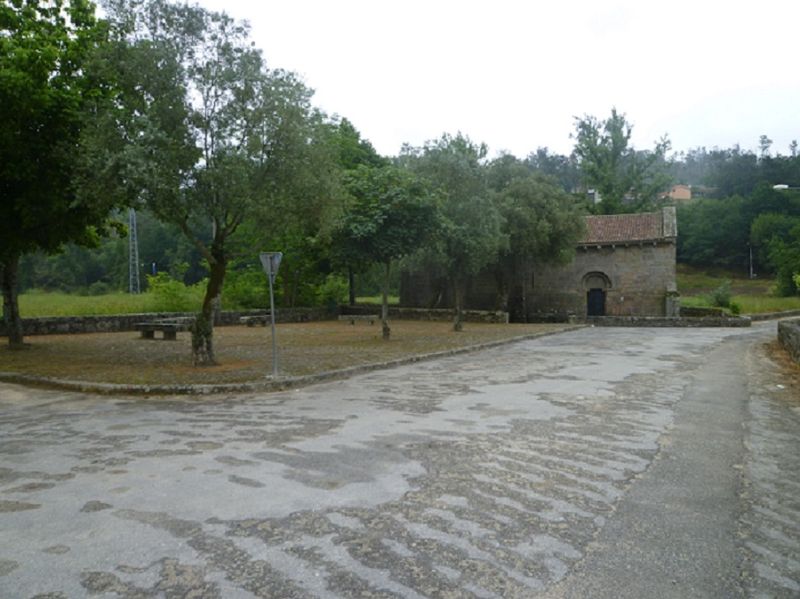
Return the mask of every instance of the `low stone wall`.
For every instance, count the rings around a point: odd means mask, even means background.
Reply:
[[[789,310],[791,311],[775,312],[753,314],[749,317],[754,321],[758,321],[771,320],[781,318],[800,316],[800,310]]]
[[[582,319],[581,322],[596,326],[617,327],[741,327],[751,327],[751,320],[747,317],[718,317],[696,318],[674,317],[648,317],[626,316],[606,316],[604,317],[594,317]]]
[[[389,310],[389,318],[401,320],[446,321],[452,321],[454,317],[454,311],[450,309],[434,309],[414,308],[391,306]],[[465,322],[476,322],[496,324],[507,324],[509,320],[509,313],[501,311],[469,310],[463,310],[462,315]],[[367,306],[360,305],[358,306],[341,306],[342,315],[353,314],[381,314],[381,305]]]
[[[27,336],[41,335],[110,332],[133,331],[136,323],[166,318],[192,317],[195,313],[143,313],[135,314],[67,317],[23,318],[23,334]],[[325,308],[287,308],[276,310],[276,321],[281,323],[314,321],[334,318]],[[241,316],[265,315],[265,310],[256,310],[252,311],[221,311],[217,326],[238,325]],[[0,320],[0,336],[7,336],[4,323]]]
[[[725,313],[721,307],[703,307],[681,306],[680,309],[680,316],[683,317],[697,318],[710,317],[723,317]]]
[[[789,353],[796,363],[800,364],[800,319],[784,321],[778,322],[778,339],[780,343]]]

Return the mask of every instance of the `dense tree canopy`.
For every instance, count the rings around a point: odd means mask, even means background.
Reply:
[[[259,51],[250,44],[248,27],[222,14],[187,5],[174,5],[162,0],[147,0],[140,3],[112,2],[108,9],[120,35],[116,55],[112,56],[122,89],[114,139],[99,138],[97,154],[101,160],[109,143],[123,148],[113,165],[99,164],[98,170],[113,173],[129,195],[135,196],[160,218],[179,227],[206,260],[210,273],[204,302],[192,337],[197,362],[214,363],[212,314],[215,300],[221,293],[229,259],[229,242],[245,221],[266,213],[283,220],[288,212],[309,208],[301,201],[315,182],[307,156],[315,150],[314,115],[309,102],[311,93],[292,73],[267,68]]]
[[[528,310],[526,292],[527,284],[535,264],[566,263],[573,257],[576,245],[584,230],[585,224],[581,207],[577,199],[560,188],[553,179],[535,172],[531,173],[520,163],[504,156],[492,162],[489,168],[494,186],[495,201],[503,218],[503,230],[508,240],[508,246],[500,252],[495,271],[499,297],[498,305],[509,307],[516,319],[523,320],[527,318]]]
[[[388,310],[389,279],[391,263],[419,250],[438,225],[438,217],[434,201],[425,185],[410,173],[392,166],[376,168],[362,166],[349,172],[347,185],[353,200],[340,222],[335,235],[334,246],[353,263],[377,262],[384,266],[384,278],[382,288],[382,326],[384,339],[389,339]]]
[[[91,243],[96,240],[98,229],[104,226],[112,198],[81,193],[76,181],[82,170],[82,137],[90,117],[109,97],[109,85],[99,77],[92,63],[98,48],[106,40],[106,27],[95,19],[93,3],[83,0],[67,0],[11,2],[0,1],[0,156],[0,196],[2,215],[0,219],[0,281],[3,287],[4,315],[11,345],[22,345],[22,332],[16,292],[19,260],[22,254],[37,249],[52,252],[68,241]]]
[[[633,212],[651,208],[660,193],[664,192],[668,186],[669,180],[666,170],[665,157],[670,145],[666,137],[657,142],[653,150],[637,151],[630,144],[632,129],[625,116],[612,109],[610,117],[602,121],[592,116],[576,118],[575,135],[576,142],[574,152],[579,164],[585,186],[593,189],[600,195],[600,201],[595,205],[598,211],[605,214],[624,212]]]
[[[446,275],[453,290],[455,312],[454,329],[461,331],[464,288],[466,280],[497,259],[499,250],[507,245],[507,236],[502,232],[503,217],[492,199],[487,182],[485,163],[488,148],[482,144],[476,144],[462,134],[454,136],[446,135],[419,148],[407,148],[402,160],[414,172],[425,179],[440,198],[439,204],[442,223],[434,242],[425,252],[428,265]]]

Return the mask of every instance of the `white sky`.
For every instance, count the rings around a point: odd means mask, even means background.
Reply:
[[[371,0],[200,0],[200,4],[250,22],[255,43],[262,49],[269,66],[296,71],[315,92],[314,103],[328,113],[347,117],[381,154],[395,155],[405,141],[417,146],[444,133],[461,131],[477,142],[486,142],[493,153],[506,149],[521,158],[542,145],[562,154],[571,152],[574,117],[589,114],[605,119],[614,105],[634,124],[634,144],[640,149],[651,147],[656,139],[667,133],[675,151],[704,146],[756,148],[761,133],[774,140],[773,150],[787,155],[789,142],[800,137],[800,0],[516,0]]]

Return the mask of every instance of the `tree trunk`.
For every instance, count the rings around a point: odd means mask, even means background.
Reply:
[[[355,275],[352,267],[348,266],[348,273],[349,295],[349,306],[355,306],[356,302]]]
[[[522,315],[524,324],[528,322],[527,288],[527,284],[529,279],[529,264],[527,260],[523,258],[520,270],[521,282]]]
[[[212,251],[215,259],[210,265],[210,275],[201,311],[191,329],[192,339],[193,362],[194,366],[208,366],[217,364],[215,357],[213,341],[214,313],[215,299],[221,295],[222,288],[226,271],[226,259],[223,251]]]
[[[454,319],[453,330],[460,333],[463,329],[463,316],[462,312],[463,308],[463,287],[461,283],[458,279],[454,279],[453,283],[454,297]]]
[[[385,341],[390,339],[390,329],[388,321],[389,312],[388,303],[388,297],[390,281],[390,271],[391,261],[387,261],[385,264],[385,270],[382,288],[382,308],[381,312],[382,332],[382,337]]]
[[[508,311],[509,295],[509,291],[506,274],[505,272],[506,268],[504,261],[499,260],[494,270],[496,289],[495,310]]]
[[[24,347],[23,330],[18,301],[18,277],[19,255],[15,255],[0,264],[0,282],[3,294],[3,319],[8,337],[9,349],[20,349]]]

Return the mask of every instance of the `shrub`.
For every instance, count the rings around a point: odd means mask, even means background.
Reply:
[[[729,305],[729,309],[732,315],[739,315],[741,312],[741,308],[739,304],[735,302],[731,301]]]
[[[711,291],[709,295],[709,301],[712,306],[722,307],[726,308],[730,307],[732,295],[731,284],[731,280],[725,280],[720,286]]]
[[[227,308],[236,309],[266,309],[269,304],[269,293],[266,275],[260,270],[253,270],[235,271],[230,272],[226,280],[223,292],[224,302]]]
[[[346,279],[337,275],[331,274],[326,277],[324,282],[320,285],[317,291],[317,299],[318,305],[327,306],[330,310],[335,310],[337,304],[345,303],[347,301],[349,288]]]
[[[187,286],[183,283],[174,279],[164,272],[147,276],[149,293],[152,298],[152,310],[159,312],[194,312],[200,309],[206,284],[205,279],[192,286]]]

